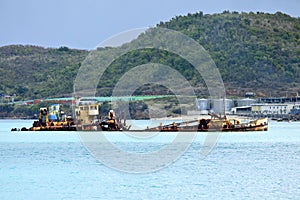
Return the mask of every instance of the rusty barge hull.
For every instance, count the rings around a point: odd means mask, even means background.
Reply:
[[[32,127],[28,129],[24,128],[20,129],[22,131],[89,131],[87,132],[94,131],[106,131],[110,132],[110,131],[145,132],[235,132],[258,131],[268,131],[268,125],[267,118],[262,118],[264,119],[259,119],[252,121],[248,123],[239,123],[241,122],[236,123],[235,120],[232,124],[229,120],[199,120],[197,124],[195,124],[195,121],[177,123],[173,122],[172,124],[165,125],[152,128],[139,129],[139,130],[130,129],[131,126],[126,126],[123,124],[118,124],[114,123],[98,124],[71,125],[64,125],[66,124],[51,126],[42,126]],[[20,131],[15,129],[11,131]]]

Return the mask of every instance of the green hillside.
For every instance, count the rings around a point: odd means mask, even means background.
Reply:
[[[206,49],[213,59],[220,71],[226,87],[227,94],[231,96],[243,96],[247,91],[256,92],[259,96],[277,95],[293,94],[300,89],[300,19],[291,17],[282,13],[271,14],[259,13],[251,13],[223,12],[222,14],[206,15],[200,12],[183,16],[177,16],[167,22],[161,22],[156,26],[179,31],[193,38]],[[80,67],[89,52],[84,50],[78,50],[62,47],[57,49],[32,46],[11,45],[0,47],[0,94],[16,94],[16,99],[32,99],[50,97],[59,97],[70,96],[73,90],[73,82]],[[181,59],[170,53],[157,50],[145,49],[126,54],[114,62],[106,72],[106,76],[100,80],[98,87],[98,95],[106,96],[111,94],[111,90],[123,73],[135,66],[151,62],[171,65],[188,79],[200,96],[208,95],[204,83],[188,62]],[[164,87],[147,85],[137,90],[135,94],[153,94],[172,93]],[[98,51],[106,51],[104,48]]]
[[[88,51],[70,49],[66,47],[62,47],[57,49],[32,46],[11,45],[9,46],[0,47],[0,72],[1,76],[0,83],[0,93],[12,95],[16,94],[17,98],[26,99],[33,99],[37,98],[69,96],[73,90],[73,82],[81,63],[87,55]]]
[[[165,23],[161,22],[159,26],[183,32],[197,41],[207,50],[212,57],[220,71],[223,79],[226,85],[227,93],[239,94],[241,92],[249,90],[267,95],[271,92],[274,94],[283,91],[287,91],[294,92],[300,88],[300,18],[293,18],[285,14],[278,12],[276,14],[254,13],[231,13],[226,11],[221,14],[205,15],[201,12],[184,16],[178,16]]]

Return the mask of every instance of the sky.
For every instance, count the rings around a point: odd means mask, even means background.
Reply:
[[[92,49],[96,48],[98,44],[110,37],[125,31],[137,28],[153,27],[161,21],[165,22],[176,16],[202,11],[206,14],[220,13],[225,10],[243,12],[257,11],[270,13],[274,13],[278,11],[288,14],[294,17],[300,17],[300,0],[150,0],[48,0],[0,0],[0,46],[15,44],[30,45],[34,45],[46,47],[57,47],[66,46],[70,48],[85,49]]]

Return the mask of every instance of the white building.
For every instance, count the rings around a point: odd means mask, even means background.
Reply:
[[[239,107],[234,107],[231,109],[231,113],[233,114],[237,114],[244,115],[251,114],[251,111],[252,107],[250,106],[241,106]]]
[[[289,113],[290,114],[296,114],[300,113],[300,104],[296,104],[292,105],[292,107]]]
[[[257,114],[264,114],[268,115],[281,114],[289,114],[290,110],[294,107],[293,106],[292,104],[252,104],[252,113]]]

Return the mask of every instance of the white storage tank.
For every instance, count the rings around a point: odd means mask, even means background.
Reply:
[[[231,99],[214,99],[212,105],[212,110],[217,114],[224,114],[224,105],[225,107],[225,111],[226,113],[230,113],[232,108],[234,107],[234,101]]]
[[[240,107],[247,106],[251,106],[251,105],[256,103],[256,100],[255,99],[245,98],[243,99],[238,99],[237,102],[238,105],[236,106]]]
[[[211,100],[202,98],[200,99],[196,99],[196,102],[197,108],[199,111],[210,110],[210,101]]]

